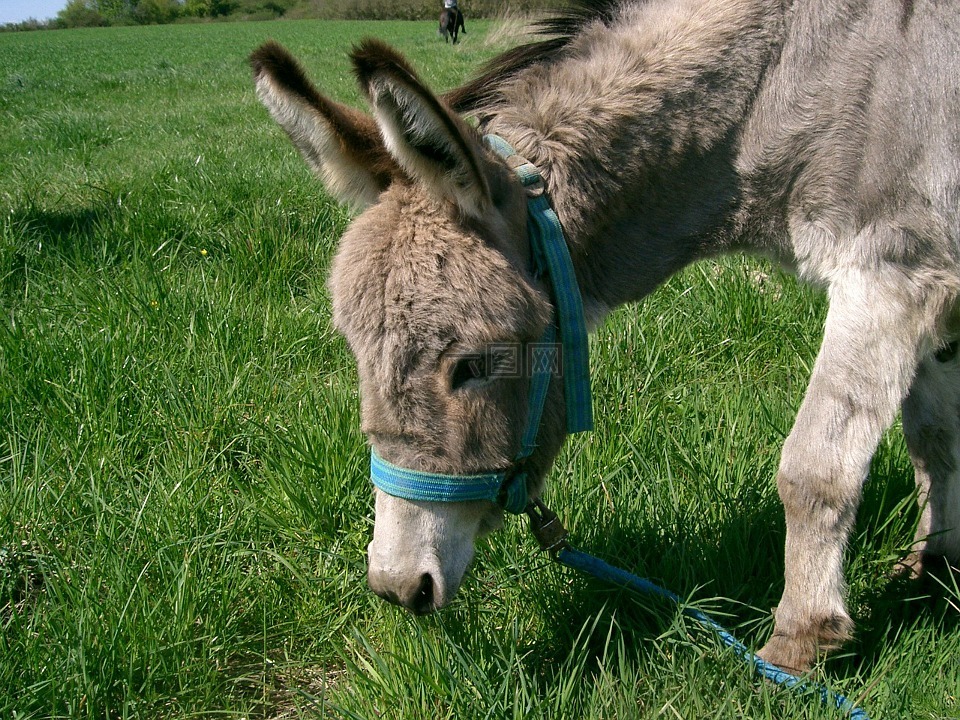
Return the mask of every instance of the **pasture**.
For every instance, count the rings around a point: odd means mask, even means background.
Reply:
[[[300,57],[319,87],[342,102],[360,103],[345,54],[362,36],[378,36],[402,49],[433,87],[452,87],[503,46],[485,40],[496,24],[476,20],[455,49],[437,39],[435,23],[297,21],[0,34],[0,518],[0,718],[344,717],[351,718],[834,718],[836,711],[759,683],[712,638],[659,601],[627,595],[552,565],[517,520],[485,541],[453,607],[419,620],[372,596],[365,584],[365,550],[373,524],[367,448],[359,427],[356,373],[344,343],[331,330],[325,281],[329,258],[350,215],[331,201],[254,96],[246,56],[264,40],[274,37]],[[693,266],[643,303],[617,312],[591,341],[596,431],[569,441],[551,476],[546,500],[565,522],[578,546],[661,583],[708,610],[753,647],[767,639],[782,581],[783,516],[774,484],[780,446],[793,421],[817,350],[826,305],[823,296],[756,260],[735,258]],[[907,553],[916,522],[912,470],[900,431],[893,428],[875,458],[847,561],[856,639],[813,674],[879,718],[960,718],[960,589],[949,573],[916,585],[890,577],[895,561]]]

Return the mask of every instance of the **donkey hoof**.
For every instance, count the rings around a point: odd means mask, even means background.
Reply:
[[[800,675],[809,670],[817,654],[815,645],[811,642],[774,634],[762,649],[756,654],[763,660],[793,675]]]
[[[919,579],[924,575],[925,565],[925,560],[923,552],[912,552],[897,563],[891,573],[893,579],[914,581]]]
[[[838,648],[851,637],[853,624],[849,617],[835,616],[814,624],[809,631],[790,635],[775,631],[767,643],[757,654],[762,659],[791,674],[799,675],[809,670],[817,659]]]

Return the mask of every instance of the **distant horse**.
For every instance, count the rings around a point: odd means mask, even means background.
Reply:
[[[445,42],[449,42],[448,36],[452,37],[452,41],[455,45],[458,41],[459,30],[462,30],[465,34],[464,15],[458,8],[444,8],[440,14],[439,23],[439,34],[443,36]]]
[[[830,300],[823,339],[796,422],[784,443],[776,483],[786,511],[785,585],[771,638],[759,656],[786,669],[808,669],[820,651],[840,645],[853,628],[844,600],[843,558],[874,451],[898,410],[915,471],[921,515],[909,567],[918,574],[929,555],[960,563],[960,97],[960,3],[867,0],[569,0],[567,14],[545,24],[548,39],[508,51],[475,80],[441,97],[432,92],[397,51],[370,40],[353,51],[354,67],[372,116],[326,98],[314,89],[290,54],[271,42],[252,55],[258,94],[335,197],[366,209],[343,236],[329,277],[334,321],[357,358],[362,422],[378,467],[419,484],[415,500],[378,487],[367,582],[376,593],[421,614],[450,603],[472,558],[475,538],[498,526],[518,487],[536,499],[564,439],[568,401],[576,413],[584,399],[552,382],[539,409],[524,360],[513,373],[480,361],[491,348],[533,350],[574,295],[553,293],[532,260],[527,195],[548,195],[565,233],[587,324],[595,326],[615,307],[640,300],[689,263],[725,252],[751,252],[770,257],[826,290]],[[541,181],[524,188],[512,168],[539,167]],[[541,422],[533,447],[525,436],[531,407]],[[507,142],[522,156],[503,159]],[[446,495],[422,492],[440,484]]]

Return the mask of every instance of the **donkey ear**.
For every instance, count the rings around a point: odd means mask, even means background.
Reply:
[[[385,148],[373,118],[358,111],[324,97],[313,87],[296,61],[281,45],[271,41],[254,51],[250,57],[258,97],[289,136],[294,144],[331,193],[341,201],[359,207],[372,204],[400,170]]]
[[[455,201],[468,214],[479,217],[490,204],[490,190],[483,166],[484,161],[478,134],[425,86],[402,56],[388,46],[378,41],[367,39],[351,53],[356,75],[370,102],[388,151],[409,176],[431,188],[438,195]]]

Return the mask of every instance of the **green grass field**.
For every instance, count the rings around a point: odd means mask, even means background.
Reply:
[[[469,33],[456,49],[439,42],[432,23],[283,22],[0,34],[0,504],[0,718],[344,717],[349,718],[834,718],[814,701],[757,683],[717,642],[661,602],[627,595],[549,564],[518,520],[484,542],[456,603],[438,615],[418,620],[374,597],[364,585],[365,549],[372,527],[372,503],[352,359],[331,329],[324,281],[331,252],[350,217],[328,198],[255,98],[245,57],[261,41],[275,37],[301,57],[320,87],[343,101],[360,103],[345,54],[360,37],[375,34],[401,47],[436,88],[450,88],[497,50],[483,39],[491,25],[467,20]],[[818,346],[824,299],[758,261],[732,259],[690,268],[640,306],[619,310],[592,342],[597,431],[569,442],[552,475],[548,501],[562,515],[579,546],[660,582],[718,616],[751,646],[763,644],[781,588],[783,521],[773,481],[781,442],[788,432]],[[877,455],[849,555],[850,605],[860,630],[846,651],[818,668],[814,676],[861,703],[874,718],[960,718],[960,592],[950,577],[913,587],[889,578],[910,541],[915,521],[911,469],[900,432],[892,430]]]

